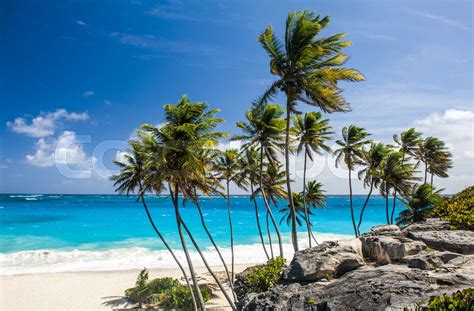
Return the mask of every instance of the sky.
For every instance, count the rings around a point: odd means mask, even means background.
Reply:
[[[252,103],[276,77],[270,75],[268,58],[256,38],[270,23],[281,38],[288,11],[307,9],[332,18],[322,37],[346,31],[353,45],[344,52],[350,56],[347,66],[361,71],[367,79],[363,82],[342,84],[344,96],[351,105],[352,112],[327,115],[339,138],[341,127],[352,124],[367,128],[374,140],[391,142],[392,135],[414,126],[426,136],[434,135],[445,141],[453,154],[454,166],[448,179],[435,181],[436,186],[451,194],[474,183],[473,30],[473,2],[460,0],[334,1],[98,1],[2,1],[0,5],[1,67],[0,84],[1,103],[0,126],[0,193],[113,193],[113,186],[107,177],[117,170],[111,160],[121,157],[134,131],[144,123],[161,124],[163,116],[163,104],[176,103],[184,93],[194,101],[206,101],[211,107],[221,109],[219,116],[227,121],[218,128],[235,135],[239,133],[235,125]],[[346,171],[335,168],[332,157],[324,156],[311,163],[308,175],[322,182],[328,194],[348,194]],[[302,166],[301,156],[291,160],[297,187],[301,186]],[[356,178],[353,182],[356,193],[365,193],[362,185]],[[278,96],[274,102],[284,104],[284,97]],[[311,111],[309,107],[299,105],[300,111]],[[234,186],[231,192],[240,193]]]

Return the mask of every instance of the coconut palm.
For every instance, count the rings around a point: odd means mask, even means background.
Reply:
[[[322,189],[323,185],[319,182],[312,180],[307,183],[305,188],[304,197],[305,197],[304,204],[305,209],[307,209],[307,204],[314,208],[320,208],[324,207],[326,201],[325,196],[325,191]],[[317,245],[318,243],[311,229],[312,225],[309,219],[309,212],[306,216],[307,225],[309,222],[309,232],[313,240],[314,240]]]
[[[256,192],[254,186],[258,184],[259,176],[258,172],[259,166],[259,151],[256,147],[249,146],[244,150],[244,154],[241,159],[241,164],[240,164],[242,172],[241,177],[242,178],[247,180],[250,188],[250,198],[253,202],[254,206],[256,221],[261,243],[263,250],[268,260],[270,257],[266,248],[264,240],[260,223],[259,216],[258,206],[256,198]]]
[[[267,196],[262,186],[263,182],[263,178],[264,154],[270,165],[276,165],[277,159],[277,155],[280,154],[283,146],[283,133],[285,129],[285,121],[281,118],[283,111],[279,105],[274,105],[266,104],[247,111],[246,116],[248,123],[241,121],[237,122],[237,126],[242,130],[244,134],[236,136],[232,139],[237,140],[242,140],[246,142],[243,146],[244,149],[253,146],[259,146],[259,186],[265,205],[276,231],[279,242],[280,256],[283,257],[283,248],[280,233],[269,204]]]
[[[415,185],[412,190],[409,196],[402,202],[406,209],[401,212],[396,220],[398,225],[406,225],[415,222],[419,222],[424,220],[426,216],[431,210],[440,200],[442,198],[439,193],[441,191],[437,191],[428,184],[422,184],[420,185]]]
[[[145,155],[141,149],[142,147],[139,141],[131,141],[130,143],[132,148],[125,156],[126,162],[121,162],[114,159],[114,163],[120,167],[120,173],[111,177],[111,180],[114,181],[114,187],[117,187],[115,191],[122,194],[125,193],[128,197],[130,193],[136,193],[141,201],[146,212],[149,221],[153,229],[171,255],[173,259],[177,264],[185,280],[192,297],[195,311],[197,308],[197,303],[194,294],[194,292],[190,284],[189,279],[185,270],[177,258],[175,254],[153,220],[144,196],[146,192],[151,190],[149,185],[144,182],[145,176],[147,172],[144,168]],[[154,187],[162,187],[162,184],[154,184]],[[138,134],[144,138],[144,133]],[[197,290],[200,287],[196,287]]]
[[[232,226],[231,208],[229,186],[231,182],[235,183],[240,187],[244,187],[245,180],[241,178],[240,173],[240,168],[239,153],[238,149],[227,149],[220,155],[219,155],[214,163],[214,169],[218,174],[217,179],[225,181],[226,187],[226,194],[228,213],[229,224],[230,234],[231,256],[231,273],[232,277],[229,281],[233,284],[234,278],[234,240]]]
[[[365,129],[352,125],[342,128],[342,140],[337,140],[335,143],[341,147],[334,151],[336,158],[336,168],[343,162],[344,162],[348,170],[349,180],[350,212],[355,236],[359,235],[358,234],[354,216],[352,192],[352,176],[351,174],[355,167],[360,164],[364,146],[370,143],[370,140],[365,139],[370,135]]]
[[[288,225],[290,225],[293,218],[295,218],[298,226],[302,226],[305,221],[306,216],[306,212],[304,211],[303,204],[304,198],[302,194],[303,193],[293,193],[294,206],[296,207],[296,214],[292,215],[294,210],[288,206],[283,207],[278,210],[279,213],[283,214],[280,220],[280,224],[284,222]],[[308,215],[313,215],[311,208],[307,210]]]
[[[360,236],[360,227],[362,223],[363,219],[363,215],[368,203],[374,189],[378,187],[382,183],[381,176],[380,167],[384,159],[391,150],[382,143],[376,143],[372,142],[370,148],[367,150],[363,150],[360,159],[360,164],[362,168],[357,175],[359,179],[363,180],[364,188],[369,187],[369,191],[367,195],[361,210],[358,224],[357,225],[357,232]]]
[[[424,165],[424,183],[427,183],[428,174],[431,174],[431,185],[433,180],[434,175],[444,178],[448,177],[447,171],[452,167],[452,156],[448,149],[445,145],[444,142],[435,137],[427,137],[426,139],[422,140],[419,144],[415,157],[420,164],[421,161]]]
[[[389,207],[388,200],[391,191],[399,193],[403,196],[407,196],[417,178],[415,177],[416,171],[414,164],[407,162],[402,162],[403,153],[391,150],[382,162],[380,166],[380,191],[386,202],[386,212],[387,224],[392,224],[396,205],[396,197],[394,197],[392,209],[391,213],[389,215]]]
[[[175,211],[175,217],[182,246],[195,287],[199,288],[196,276],[186,243],[183,228],[191,240],[207,269],[214,279],[232,308],[236,309],[232,300],[207,262],[199,246],[181,216],[179,208],[179,196],[196,201],[196,191],[203,193],[213,193],[217,184],[216,179],[212,177],[211,167],[208,162],[208,157],[203,157],[203,149],[211,150],[217,146],[219,138],[225,137],[223,133],[215,131],[216,126],[224,120],[214,117],[218,110],[208,110],[207,104],[200,102],[193,103],[185,95],[176,105],[168,104],[164,106],[166,124],[159,128],[147,124],[142,127],[156,140],[158,146],[150,158],[149,167],[152,171],[155,179],[159,179],[167,184]],[[197,290],[201,308],[205,308],[204,302],[201,293]]]
[[[292,134],[296,137],[298,143],[296,151],[299,155],[302,151],[304,154],[303,185],[303,190],[302,194],[305,198],[306,186],[306,176],[307,158],[314,162],[314,155],[317,154],[321,155],[325,152],[331,152],[330,146],[326,145],[326,141],[330,140],[333,133],[329,124],[329,120],[325,119],[321,120],[322,114],[319,112],[308,112],[303,117],[299,114],[294,117],[294,126],[291,130]],[[306,221],[309,244],[309,247],[312,247],[311,238],[311,233],[309,219],[308,215],[306,215]],[[307,213],[306,200],[303,200],[304,212]]]
[[[402,158],[403,162],[407,156],[415,156],[419,145],[422,140],[422,133],[418,132],[413,128],[411,128],[404,132],[402,132],[399,137],[397,134],[393,135],[393,139],[396,144],[399,152],[402,152]]]
[[[351,43],[347,41],[342,41],[346,34],[338,34],[328,37],[320,37],[320,33],[329,23],[329,17],[316,16],[310,11],[289,12],[286,24],[285,40],[284,44],[277,38],[272,27],[268,26],[258,39],[264,49],[270,57],[270,70],[272,74],[278,76],[277,80],[272,83],[259,99],[259,103],[266,103],[281,90],[286,96],[286,127],[285,150],[285,162],[288,198],[288,205],[294,209],[292,196],[289,163],[290,143],[290,122],[291,114],[295,112],[297,101],[313,106],[318,107],[325,112],[350,111],[348,104],[341,95],[342,90],[338,85],[338,81],[360,81],[365,78],[357,71],[343,67],[348,57],[340,52]],[[296,232],[296,219],[292,219],[291,223],[292,229],[292,239],[294,250],[298,251],[298,244]]]

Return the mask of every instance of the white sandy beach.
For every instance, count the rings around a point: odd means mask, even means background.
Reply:
[[[105,302],[120,299],[126,289],[132,287],[140,270],[86,272],[74,272],[44,273],[0,276],[0,310],[113,310],[113,306],[104,305]],[[167,277],[182,278],[179,269],[150,269],[150,278]],[[208,306],[220,310],[226,309],[227,304],[223,296],[218,290],[214,292],[219,296],[209,302]],[[197,272],[201,279],[212,280],[204,267],[198,267]],[[237,273],[245,269],[248,265],[237,265],[235,271]],[[223,267],[214,267],[215,272],[223,272]],[[118,307],[123,305],[119,303]]]

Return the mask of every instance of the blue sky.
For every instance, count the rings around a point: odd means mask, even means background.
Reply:
[[[270,23],[281,36],[286,16],[290,10],[310,9],[317,13],[331,16],[331,23],[323,36],[346,31],[353,44],[346,52],[351,56],[348,65],[359,70],[367,77],[365,82],[344,85],[344,95],[351,104],[353,111],[349,113],[327,115],[338,132],[342,126],[353,123],[367,128],[376,140],[389,141],[393,133],[415,126],[428,135],[435,135],[445,140],[453,152],[455,164],[449,180],[438,183],[450,193],[474,183],[473,100],[473,1],[187,1],[51,1],[2,1],[0,15],[2,48],[0,86],[2,109],[0,117],[0,192],[21,193],[108,193],[113,191],[111,183],[105,177],[107,169],[113,168],[111,162],[133,131],[143,123],[159,124],[162,120],[162,104],[176,102],[184,92],[193,100],[206,101],[212,106],[223,110],[219,115],[227,121],[220,129],[236,134],[235,122],[241,118],[253,99],[260,95],[273,78],[269,72],[267,57],[255,38]],[[332,170],[330,159],[321,159],[315,170],[322,170],[316,177],[325,183],[328,193],[347,193],[343,173]],[[72,172],[64,170],[63,159],[66,155]],[[58,153],[62,145],[70,147],[64,154]],[[356,182],[356,191],[362,192],[362,186]],[[89,173],[92,164],[96,168]]]

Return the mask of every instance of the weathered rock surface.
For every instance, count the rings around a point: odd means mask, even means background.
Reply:
[[[447,263],[451,260],[462,255],[450,252],[449,252],[436,252],[432,253],[427,253],[415,255],[410,257],[406,258],[407,266],[411,268],[415,268],[423,270],[433,270],[442,266]]]
[[[414,241],[410,239],[398,236],[369,236],[367,237],[361,237],[360,239],[362,243],[362,250],[364,258],[368,258],[381,263],[390,263],[399,261],[407,256],[417,254],[428,247],[422,242],[418,241]]]
[[[381,235],[399,235],[401,232],[400,228],[396,225],[390,224],[392,225],[383,225],[372,227],[370,231],[367,235],[371,236],[376,235],[376,236]]]
[[[448,231],[419,231],[421,232],[411,231],[407,232],[407,237],[414,240],[418,240],[423,242],[429,247],[437,250],[453,252],[463,254],[474,254],[474,231],[458,230],[450,230]]]
[[[361,243],[357,238],[345,241],[333,241],[325,242],[318,246],[300,251],[296,252],[293,259],[283,274],[283,279],[289,281],[298,282],[317,281],[323,279],[329,279],[340,276],[365,264],[361,252]]]
[[[402,230],[402,232],[415,231],[443,231],[448,230],[450,229],[450,225],[447,221],[437,218],[429,218],[425,220],[425,221],[412,224],[409,225]]]

